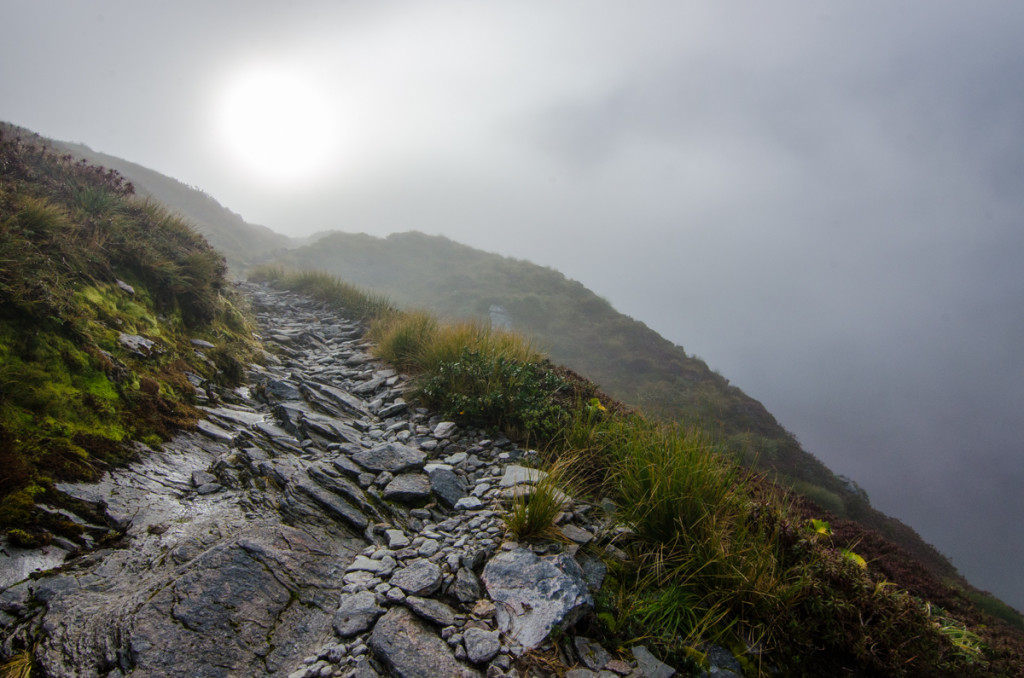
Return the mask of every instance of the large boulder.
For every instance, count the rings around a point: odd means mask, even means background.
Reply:
[[[443,640],[427,625],[406,608],[394,607],[378,620],[369,639],[369,645],[374,654],[388,669],[391,675],[401,678],[434,678],[441,676],[456,678],[480,677],[478,673],[458,662],[448,644]]]
[[[485,566],[482,577],[490,598],[498,604],[496,614],[499,629],[529,649],[537,648],[553,630],[569,628],[593,607],[593,601],[579,566],[568,554],[540,557],[523,547],[497,553]]]

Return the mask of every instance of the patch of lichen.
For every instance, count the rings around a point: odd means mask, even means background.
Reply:
[[[224,260],[189,226],[156,203],[134,199],[132,187],[118,175],[0,136],[0,337],[0,528],[17,531],[19,541],[46,540],[49,532],[77,538],[82,527],[38,506],[66,507],[75,502],[55,488],[59,481],[96,480],[105,468],[125,462],[137,452],[132,439],[154,446],[180,429],[193,426],[200,415],[188,372],[229,387],[239,382],[256,349],[249,321],[226,284]],[[154,343],[149,355],[137,355],[120,341],[122,335],[139,335]],[[191,340],[200,338],[215,345],[204,353]]]

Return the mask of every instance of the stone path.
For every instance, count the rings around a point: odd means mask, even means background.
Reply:
[[[572,625],[590,610],[605,569],[598,555],[606,537],[598,510],[577,502],[566,507],[560,525],[570,544],[525,545],[504,541],[503,508],[510,497],[536,481],[539,473],[528,468],[535,454],[499,437],[460,428],[406,402],[409,379],[372,358],[359,326],[297,295],[246,284],[269,352],[265,366],[254,368],[248,386],[219,393],[196,377],[193,384],[208,416],[195,433],[185,434],[96,485],[63,486],[66,491],[104,508],[111,521],[124,527],[129,547],[100,549],[69,561],[61,570],[0,590],[0,636],[9,648],[17,639],[44,632],[36,655],[48,676],[240,676],[275,675],[302,678],[317,676],[518,676],[517,657],[544,645],[553,627],[567,632],[560,647],[577,665],[568,676],[670,676],[676,673],[639,647],[631,658],[617,659],[589,639],[571,636]]]

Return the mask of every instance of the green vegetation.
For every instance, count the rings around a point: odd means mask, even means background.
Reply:
[[[609,498],[614,505],[612,518],[622,529],[615,544],[626,559],[610,561],[612,569],[599,598],[594,632],[610,647],[624,647],[640,639],[678,665],[701,660],[700,643],[715,642],[728,646],[745,664],[746,675],[834,675],[853,668],[855,675],[928,676],[1016,676],[1024,666],[1022,647],[985,625],[963,598],[935,583],[932,589],[958,608],[947,612],[919,594],[927,586],[915,577],[920,572],[900,573],[890,555],[873,564],[879,545],[861,539],[846,520],[834,524],[807,512],[810,505],[737,464],[719,437],[699,428],[648,419],[595,396],[596,388],[575,380],[546,361],[523,339],[480,323],[445,324],[423,312],[400,312],[385,306],[369,323],[379,354],[417,375],[419,397],[479,426],[499,429],[540,444],[550,475],[512,501],[505,525],[517,539],[560,539],[555,522],[564,502],[563,488],[579,498]],[[320,277],[321,299],[343,298],[330,292],[329,277]],[[271,274],[275,283],[287,286],[297,274]],[[354,297],[344,302],[359,309],[365,301]]]
[[[55,482],[97,478],[105,467],[125,461],[134,453],[130,439],[158,443],[177,428],[194,424],[198,413],[191,405],[194,389],[187,376],[189,372],[226,383],[239,380],[254,346],[248,324],[225,285],[226,263],[195,231],[158,204],[133,198],[133,188],[117,173],[58,156],[15,137],[0,136],[0,469],[0,526],[16,544],[31,545],[46,543],[54,532],[78,540],[82,528],[55,513],[36,510],[39,502],[61,506],[71,501],[56,489]],[[201,338],[217,346],[202,355],[191,345],[192,338]],[[143,337],[142,348],[130,348],[125,336]]]

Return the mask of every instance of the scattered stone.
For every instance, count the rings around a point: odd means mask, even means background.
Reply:
[[[466,650],[468,659],[475,664],[480,664],[488,662],[500,651],[501,646],[498,631],[488,631],[477,628],[467,628],[463,635],[463,640]]]
[[[500,487],[505,488],[509,488],[526,484],[530,485],[535,484],[547,476],[547,473],[538,469],[516,465],[510,465],[505,467],[504,473],[499,482]]]
[[[403,590],[407,594],[419,596],[427,596],[435,592],[440,586],[442,579],[442,572],[438,565],[425,559],[419,559],[414,561],[409,565],[394,572],[390,580],[391,584]]]
[[[456,571],[455,578],[451,588],[451,593],[458,600],[463,603],[470,603],[478,600],[482,597],[483,593],[480,581],[470,568],[462,567]]]
[[[457,510],[468,511],[480,509],[485,505],[483,503],[479,498],[470,496],[471,497],[463,497],[457,501],[454,507]]]
[[[233,433],[206,420],[200,420],[196,422],[196,429],[205,436],[219,442],[228,443],[232,443],[235,437]]]
[[[353,460],[365,469],[379,473],[385,471],[397,474],[415,469],[422,468],[426,457],[425,453],[399,443],[387,443],[367,450],[361,450],[352,456]]]
[[[425,503],[431,495],[431,484],[429,479],[426,475],[419,473],[405,473],[396,476],[385,487],[383,493],[384,499],[411,504]]]
[[[433,437],[439,440],[444,440],[450,437],[457,428],[457,423],[449,421],[445,421],[438,424],[433,431]]]
[[[130,295],[134,296],[135,292],[134,288],[129,284],[119,279],[115,279],[115,284],[123,291]]]
[[[644,678],[672,678],[677,674],[676,670],[658,660],[645,646],[639,645],[631,648],[633,655],[637,662],[639,670]]]
[[[409,538],[405,535],[403,531],[398,529],[387,529],[385,533],[388,540],[388,547],[391,549],[401,549],[409,546],[411,542]]]
[[[375,594],[369,591],[363,591],[358,593],[342,595],[340,604],[333,620],[333,626],[337,634],[343,638],[355,636],[367,630],[384,613],[384,609],[378,606]]]
[[[466,488],[464,482],[449,468],[435,466],[428,469],[430,489],[447,508],[453,509],[461,498],[466,497]]]
[[[208,341],[196,338],[190,340],[191,345],[197,348],[210,349],[215,348],[214,344]]]
[[[456,612],[448,605],[440,601],[430,598],[426,598],[411,595],[405,597],[404,604],[412,610],[419,616],[440,626],[450,626],[456,623]]]
[[[199,487],[206,484],[218,482],[216,476],[204,470],[194,470],[191,474],[191,482],[194,487]]]
[[[599,644],[583,636],[577,636],[573,642],[574,647],[582,663],[588,668],[594,671],[599,671],[604,668],[612,658],[609,652]]]

